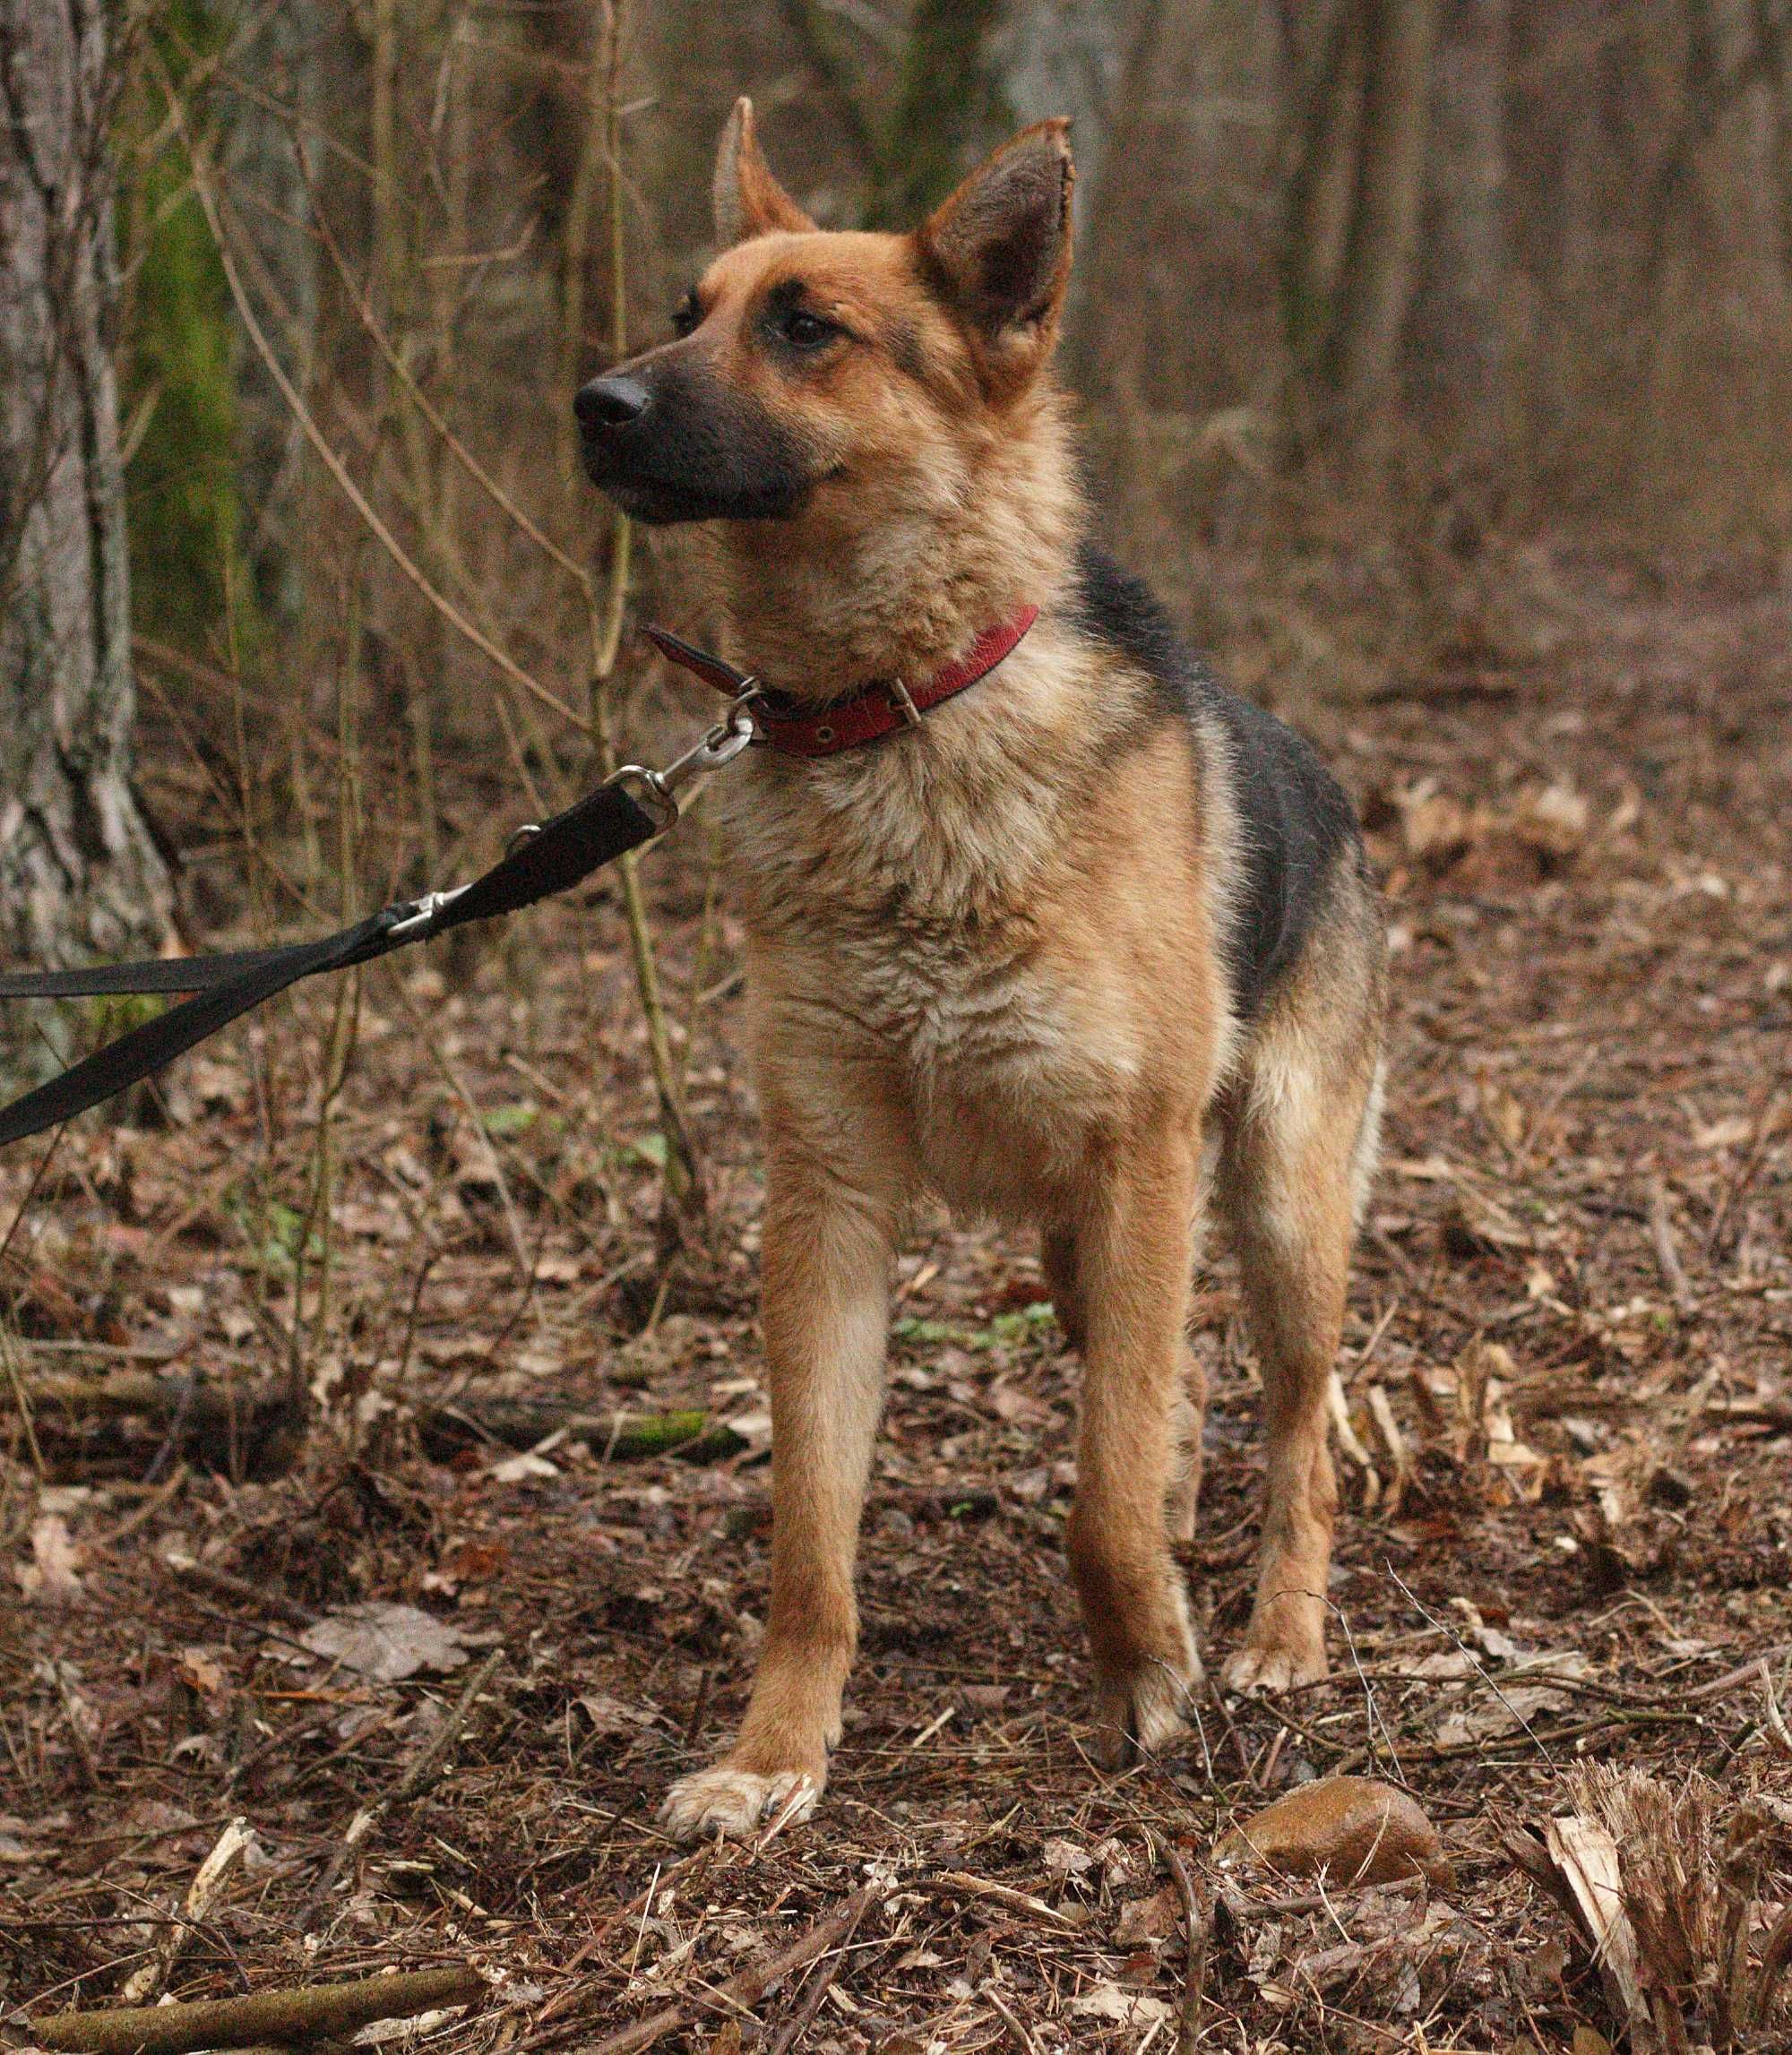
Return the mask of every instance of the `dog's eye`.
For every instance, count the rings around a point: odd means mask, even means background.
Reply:
[[[817,350],[841,331],[836,324],[820,316],[803,310],[793,310],[784,314],[780,323],[780,331],[784,340],[797,348],[804,350]]]
[[[702,311],[694,290],[688,293],[673,312],[671,322],[675,334],[681,339],[689,335],[699,326],[702,319]]]

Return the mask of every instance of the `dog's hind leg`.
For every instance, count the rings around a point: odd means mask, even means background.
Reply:
[[[1316,1680],[1325,1674],[1324,1622],[1337,1492],[1329,1443],[1328,1389],[1340,1341],[1354,1225],[1374,1157],[1378,1072],[1373,1010],[1348,1006],[1348,986],[1326,1011],[1304,1014],[1297,993],[1262,1028],[1236,1085],[1222,1163],[1219,1194],[1236,1240],[1245,1301],[1260,1357],[1265,1406],[1266,1501],[1257,1592],[1244,1644],[1227,1662],[1222,1679],[1234,1690],[1277,1690]]]
[[[737,1741],[720,1764],[680,1780],[667,1798],[661,1819],[680,1838],[750,1832],[762,1816],[788,1804],[793,1819],[807,1817],[826,1782],[828,1751],[840,1739],[841,1697],[857,1636],[854,1575],[859,1520],[883,1393],[889,1275],[895,1228],[894,1208],[786,1139],[771,1148],[763,1247],[763,1322],[772,1414],[772,1590],[767,1628],[747,1712]],[[774,1136],[781,1123],[780,1109],[768,1094],[767,1128]]]
[[[1067,1537],[1069,1556],[1091,1640],[1103,1753],[1123,1761],[1130,1746],[1155,1750],[1182,1730],[1188,1693],[1201,1674],[1181,1579],[1169,1552],[1165,1508],[1175,1466],[1176,1413],[1189,1363],[1185,1328],[1190,1291],[1197,1151],[1193,1136],[1165,1122],[1148,1133],[1128,1137],[1090,1176],[1075,1234],[1077,1279],[1086,1320],[1084,1393],[1077,1495]]]

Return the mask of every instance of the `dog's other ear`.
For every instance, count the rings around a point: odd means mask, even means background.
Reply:
[[[965,322],[977,351],[979,373],[992,398],[1016,396],[1043,365],[1055,340],[1072,258],[1071,197],[1075,176],[1066,119],[1059,118],[1038,123],[1006,143],[965,180],[914,236],[924,267],[937,289]]]
[[[726,248],[752,238],[779,230],[803,232],[814,230],[817,226],[779,184],[758,150],[752,101],[744,96],[737,100],[719,142],[713,183],[714,212],[719,245]]]

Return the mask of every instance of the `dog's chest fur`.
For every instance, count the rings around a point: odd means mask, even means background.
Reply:
[[[1129,716],[1129,686],[1114,693],[1072,641],[1044,634],[1005,665],[999,695],[972,691],[929,717],[926,730],[814,764],[754,757],[727,799],[731,853],[763,986],[761,1040],[787,1062],[803,1045],[827,1076],[899,1096],[918,1174],[952,1203],[996,1213],[1034,1209],[1043,1174],[1072,1176],[1097,1134],[1119,1130],[1149,1050],[1122,949],[1128,909],[1107,907],[1091,866],[1102,846],[1099,765]]]

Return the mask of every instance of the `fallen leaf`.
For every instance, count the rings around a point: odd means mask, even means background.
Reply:
[[[590,1722],[594,1733],[599,1736],[625,1733],[651,1724],[651,1715],[607,1694],[593,1691],[573,1701]]]
[[[78,1570],[80,1553],[65,1520],[57,1514],[45,1513],[34,1522],[30,1536],[32,1561],[18,1569],[19,1582],[28,1597],[53,1604],[65,1603],[80,1595],[82,1586]]]
[[[1042,1853],[1045,1869],[1054,1877],[1063,1880],[1081,1874],[1093,1866],[1094,1857],[1080,1845],[1064,1838],[1052,1838],[1045,1843]]]
[[[192,1690],[202,1696],[213,1697],[222,1696],[228,1688],[225,1673],[217,1661],[202,1647],[188,1647],[182,1649],[177,1666],[179,1676]]]
[[[1169,2020],[1172,2009],[1166,2002],[1148,1993],[1126,1990],[1116,1982],[1105,1982],[1089,1986],[1069,2003],[1067,2009],[1072,2015],[1137,2026],[1154,2025]]]
[[[1128,1901],[1122,1905],[1114,1930],[1116,1945],[1129,1948],[1169,1938],[1176,1930],[1178,1918],[1178,1900],[1174,1891],[1167,1886],[1150,1896]]]
[[[416,1607],[396,1603],[374,1602],[340,1607],[304,1631],[298,1639],[310,1653],[337,1661],[357,1673],[384,1682],[397,1681],[424,1670],[447,1672],[468,1661],[459,1629]]]
[[[1302,1785],[1228,1832],[1215,1846],[1213,1861],[1224,1867],[1256,1863],[1287,1874],[1308,1875],[1324,1871],[1340,1883],[1371,1884],[1418,1875],[1443,1886],[1451,1876],[1436,1831],[1424,1811],[1408,1794],[1375,1779],[1329,1777]]]

